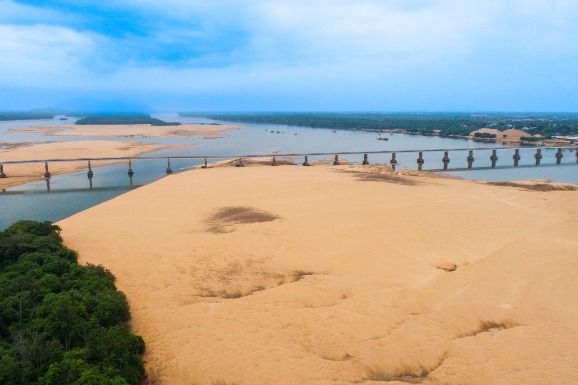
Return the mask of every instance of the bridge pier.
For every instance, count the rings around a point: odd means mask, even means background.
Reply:
[[[466,158],[468,163],[468,169],[471,169],[473,165],[474,159],[475,159],[473,155],[473,150],[470,150],[468,154],[468,157]]]
[[[514,154],[513,157],[514,163],[514,167],[517,167],[520,159],[521,159],[521,157],[519,153],[519,149],[516,149]]]
[[[302,165],[305,166],[311,166],[309,162],[308,161],[308,157],[306,154],[304,157],[304,161]]]
[[[89,159],[88,164],[88,170],[87,175],[89,182],[90,189],[94,188],[93,187],[92,179],[93,179],[94,174],[91,168],[91,162]]]
[[[334,160],[333,165],[340,165],[339,159],[337,154],[336,156],[335,154],[335,156]]]
[[[134,172],[132,168],[132,162],[130,158],[129,160],[129,167],[128,171],[127,175],[128,174],[130,178],[132,178],[134,174]]]
[[[51,173],[50,173],[48,168],[48,164],[45,160],[45,169],[44,178],[48,178],[47,179],[51,178]]]
[[[396,159],[396,152],[392,153],[392,157],[390,161],[390,164],[393,171],[395,171],[396,166],[398,163],[398,161]]]
[[[448,165],[450,162],[449,154],[448,151],[445,151],[444,153],[444,157],[442,158],[443,166],[444,164],[443,169],[447,171]]]
[[[418,166],[418,170],[421,171],[424,163],[425,163],[424,159],[423,158],[423,152],[420,151],[418,157],[417,162]]]
[[[556,159],[556,163],[557,165],[561,164],[561,161],[563,157],[562,150],[563,149],[559,148],[558,147],[557,152],[555,155]]]
[[[535,156],[534,154],[535,161],[535,165],[538,166],[539,166],[542,158],[543,157],[541,153],[541,149],[537,149],[536,152]]]
[[[496,163],[498,159],[497,152],[496,150],[492,150],[492,154],[490,158],[491,162],[492,162],[491,166],[492,168],[496,167]]]
[[[0,178],[5,178],[7,177],[5,173],[4,174],[4,170],[3,165],[0,164]]]
[[[173,173],[173,171],[171,167],[170,158],[167,158],[167,163],[166,174],[169,175]]]

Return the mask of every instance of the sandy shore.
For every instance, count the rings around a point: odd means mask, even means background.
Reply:
[[[239,126],[215,125],[191,124],[184,124],[177,126],[152,126],[148,124],[122,125],[59,125],[37,126],[12,129],[15,132],[27,132],[42,133],[57,136],[79,136],[102,137],[142,138],[149,137],[184,137],[199,136],[205,139],[214,139],[222,137],[225,132],[233,130],[238,130]]]
[[[578,232],[578,192],[575,187],[561,187],[547,183],[492,185],[479,182],[353,172],[351,167],[256,166],[243,168],[216,168],[176,174],[126,194],[60,222],[66,245],[80,252],[80,261],[104,265],[116,275],[118,287],[127,294],[132,309],[134,329],[146,339],[149,384],[183,385],[242,384],[333,384],[376,383],[405,384],[578,384]]]
[[[18,161],[38,159],[65,159],[111,157],[135,157],[144,153],[158,150],[167,146],[165,146],[123,141],[86,140],[86,141],[43,143],[39,144],[27,143],[23,146],[0,148],[0,164],[11,161]],[[9,177],[0,179],[0,190],[33,181],[41,180],[45,172],[44,163],[28,163],[26,164],[4,164],[4,173]],[[87,168],[87,162],[53,162],[49,164],[49,171],[54,175],[74,172]],[[93,166],[99,166],[113,162],[93,162]]]

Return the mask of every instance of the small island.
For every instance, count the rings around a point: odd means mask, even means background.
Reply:
[[[178,122],[166,122],[162,120],[154,118],[147,114],[135,114],[133,115],[100,115],[88,116],[78,120],[75,125],[116,125],[149,124],[152,126],[178,126],[182,124]]]

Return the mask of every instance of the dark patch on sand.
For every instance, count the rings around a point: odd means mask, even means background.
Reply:
[[[357,171],[351,171],[345,170],[341,172],[343,172],[352,174],[356,176],[359,181],[370,181],[391,183],[403,185],[408,186],[416,186],[420,183],[408,177],[403,177],[395,174],[381,173],[372,173]]]
[[[578,189],[574,186],[566,185],[556,185],[545,183],[527,184],[523,183],[507,182],[488,182],[489,185],[507,187],[512,187],[522,189],[528,191],[537,191],[541,192],[558,191],[575,191]]]
[[[407,369],[393,374],[389,374],[378,369],[368,368],[365,376],[362,380],[366,381],[387,382],[401,382],[409,384],[419,384],[424,382],[429,379],[429,375],[443,365],[443,364],[447,357],[447,353],[442,355],[436,365],[432,367],[428,367],[424,365],[420,365],[420,367],[417,371],[414,369]]]
[[[230,207],[224,207],[219,209],[207,220],[208,226],[207,230],[214,233],[225,233],[235,231],[229,227],[238,224],[244,224],[270,222],[280,218],[280,217],[265,211],[243,206],[234,206]]]
[[[472,337],[482,333],[504,330],[514,328],[520,326],[518,323],[512,322],[504,322],[484,321],[480,321],[479,326],[475,329],[469,332],[459,335],[458,334],[458,338]]]

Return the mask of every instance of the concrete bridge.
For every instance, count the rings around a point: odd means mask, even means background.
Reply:
[[[91,189],[94,175],[91,162],[127,162],[128,166],[127,173],[132,187],[132,179],[135,173],[132,167],[133,160],[166,160],[166,175],[172,174],[171,160],[199,160],[205,164],[201,168],[209,168],[209,160],[232,159],[235,167],[244,167],[249,159],[264,159],[270,158],[270,166],[279,166],[278,158],[299,158],[304,161],[295,163],[304,166],[310,166],[309,157],[331,157],[334,165],[341,165],[340,156],[355,155],[363,155],[362,165],[370,165],[370,156],[385,156],[389,164],[394,171],[399,166],[408,167],[413,165],[405,161],[401,166],[397,158],[397,154],[415,154],[415,169],[423,170],[426,163],[424,154],[428,155],[431,164],[435,153],[435,167],[426,169],[431,172],[499,169],[521,167],[537,167],[541,166],[578,164],[578,147],[574,146],[568,147],[534,146],[530,147],[488,147],[445,149],[368,151],[334,152],[267,154],[221,155],[184,155],[162,156],[140,156],[135,158],[121,157],[93,158],[72,158],[38,159],[19,161],[0,161],[0,178],[6,178],[10,176],[10,166],[18,164],[44,163],[44,172],[43,176],[47,183],[47,188],[50,189],[50,180],[52,176],[48,166],[52,163],[67,162],[87,162],[87,175]],[[475,152],[492,152],[488,159],[490,166],[475,167],[476,161],[481,162]],[[532,163],[520,165],[521,155],[520,150],[532,150]],[[564,156],[563,150],[573,152],[573,160],[562,163]],[[464,167],[449,167],[456,158],[468,164]],[[543,150],[555,150],[554,154],[544,154]]]

